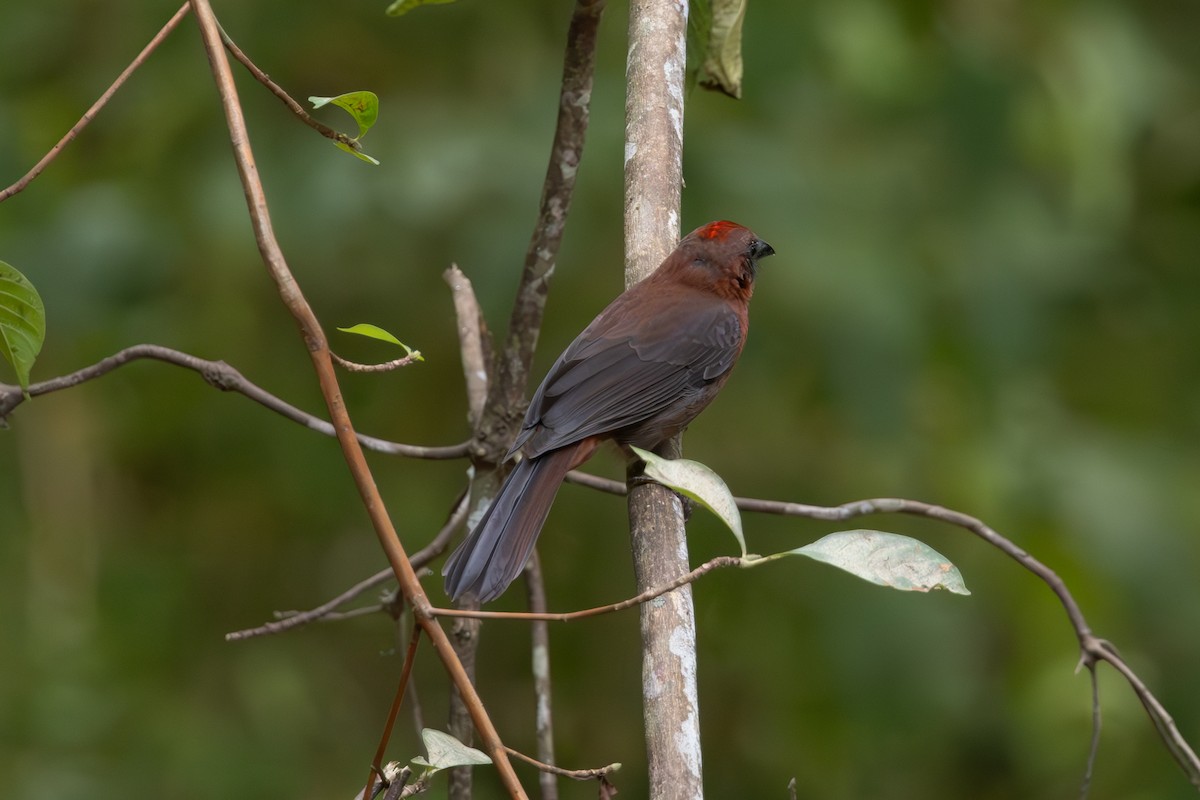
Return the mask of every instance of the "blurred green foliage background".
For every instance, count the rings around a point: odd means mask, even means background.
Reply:
[[[1200,183],[1200,6],[1178,1],[817,0],[750,4],[744,101],[693,91],[686,119],[684,229],[724,216],[751,226],[779,251],[761,270],[751,339],[733,381],[687,436],[688,455],[714,466],[737,493],[824,504],[882,495],[926,499],[980,516],[1064,575],[1098,633],[1113,640],[1158,694],[1193,744],[1200,742]],[[400,665],[390,620],[374,616],[231,645],[221,638],[280,609],[312,607],[385,564],[333,443],[165,364],[141,363],[20,407],[0,439],[0,794],[13,798],[346,798],[363,778]],[[343,377],[359,430],[403,441],[447,445],[467,438],[453,311],[440,273],[453,260],[472,278],[493,329],[502,331],[536,208],[553,128],[569,3],[470,0],[385,19],[383,1],[216,4],[227,31],[296,98],[370,88],[382,97],[380,121],[363,142],[382,167],[361,164],[293,120],[280,104],[239,70],[239,87],[279,236],[299,281],[327,327],[372,321],[424,352],[428,362],[392,375]],[[1044,585],[966,533],[908,519],[874,519],[867,524],[924,538],[959,564],[974,595],[902,596],[805,562],[706,577],[696,588],[706,780],[710,797],[783,797],[793,775],[801,798],[1058,798],[1076,795],[1089,741],[1089,687],[1063,614]],[[313,412],[322,406],[303,346],[259,262],[196,27],[189,19],[31,188],[0,206],[0,254],[39,286],[49,313],[49,334],[34,380],[70,372],[135,342],[154,342],[229,362],[265,388]],[[0,184],[16,180],[63,134],[176,8],[176,2],[4,3],[0,15]],[[589,143],[548,312],[537,373],[620,288],[625,6],[613,2],[603,23]],[[626,765],[615,779],[625,797],[645,795],[635,613],[552,629],[559,757],[568,766]],[[633,589],[622,501],[569,485],[561,492],[541,547],[555,610],[619,600]],[[1104,719],[1094,798],[1194,797],[1129,690],[1101,669]],[[465,465],[372,457],[378,480],[410,550],[432,537],[464,482]],[[533,751],[528,629],[521,623],[489,623],[483,631],[481,690],[513,746]],[[813,540],[836,526],[755,516],[745,519],[751,550],[770,553]],[[446,681],[427,650],[415,676],[428,725],[443,726]],[[717,522],[699,513],[690,526],[694,562],[735,548]],[[334,333],[341,354],[364,361],[391,358],[378,344]],[[391,755],[404,761],[420,751],[411,723],[400,724]],[[608,453],[595,469],[617,477],[620,459]],[[482,770],[479,797],[499,796],[493,778]],[[352,131],[348,116],[327,108],[323,120]],[[592,785],[569,785],[564,797],[593,797]],[[519,590],[496,607],[520,608]]]

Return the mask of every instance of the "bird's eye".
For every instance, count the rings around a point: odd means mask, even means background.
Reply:
[[[700,257],[693,258],[693,266],[700,267],[705,267],[708,265],[708,261],[704,258]]]

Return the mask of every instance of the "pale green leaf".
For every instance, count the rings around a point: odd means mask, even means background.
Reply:
[[[389,332],[377,326],[367,323],[361,323],[345,328],[340,327],[336,329],[340,331],[375,339],[396,345],[404,349],[407,355],[411,355],[413,350]]]
[[[805,546],[761,560],[766,560],[785,555],[800,555],[835,566],[865,580],[898,590],[926,592],[935,589],[942,589],[958,594],[966,595],[971,593],[966,589],[961,573],[948,559],[924,543],[906,536],[873,530],[851,530],[831,534]]]
[[[367,154],[348,145],[343,142],[334,140],[334,144],[339,148],[364,161],[376,166],[380,164],[378,160]]]
[[[19,385],[24,389],[28,388],[30,371],[43,344],[45,336],[45,312],[43,302],[31,282],[21,273],[6,262],[0,261],[0,353],[13,367]]]
[[[356,91],[332,97],[309,97],[309,101],[313,103],[314,109],[318,109],[328,104],[332,104],[344,109],[353,117],[359,129],[358,137],[362,137],[377,121],[379,102],[376,94],[369,91]]]
[[[395,0],[386,8],[386,14],[390,16],[400,16],[420,6],[426,5],[445,4],[455,2],[455,0]]]
[[[724,522],[735,536],[743,556],[747,553],[740,515],[733,497],[724,481],[714,472],[702,463],[685,459],[665,459],[653,453],[636,447],[631,448],[646,464],[645,475],[700,503]]]
[[[412,763],[435,770],[464,766],[482,765],[493,763],[488,755],[477,749],[467,746],[449,734],[434,729],[424,728],[421,733],[427,752],[427,758],[419,757],[413,759]]]

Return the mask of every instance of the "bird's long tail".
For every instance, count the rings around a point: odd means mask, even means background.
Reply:
[[[483,603],[499,596],[524,569],[559,488],[571,466],[580,447],[572,445],[522,460],[508,476],[477,526],[451,556],[443,569],[446,593],[455,601],[470,590]]]

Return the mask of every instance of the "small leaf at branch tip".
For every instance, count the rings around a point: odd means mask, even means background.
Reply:
[[[378,160],[362,152],[358,142],[376,122],[378,118],[379,104],[378,95],[369,91],[356,91],[332,97],[309,96],[309,100],[316,109],[332,104],[342,108],[353,117],[358,128],[358,136],[353,138],[353,144],[335,140],[334,145],[362,160],[375,165],[380,165]]]
[[[339,331],[363,336],[387,342],[399,346],[404,349],[407,355],[411,356],[415,355],[416,360],[423,360],[418,351],[414,351],[389,332],[377,326],[367,323],[359,323],[347,328],[337,327]]]
[[[359,137],[365,134],[376,122],[378,117],[379,103],[378,97],[375,93],[363,90],[343,94],[331,97],[322,97],[310,96],[309,100],[316,110],[330,104],[342,108],[353,117],[359,127]]]
[[[924,543],[906,536],[873,530],[851,530],[831,534],[800,548],[766,557],[772,559],[785,555],[800,555],[835,566],[858,577],[876,584],[904,591],[927,592],[936,589],[943,589],[955,594],[969,595],[960,571],[942,555]]]
[[[736,538],[743,558],[747,555],[747,551],[739,512],[735,501],[725,482],[713,471],[702,463],[686,459],[667,459],[637,447],[630,447],[646,464],[645,475],[650,478],[698,502],[724,522]]]

